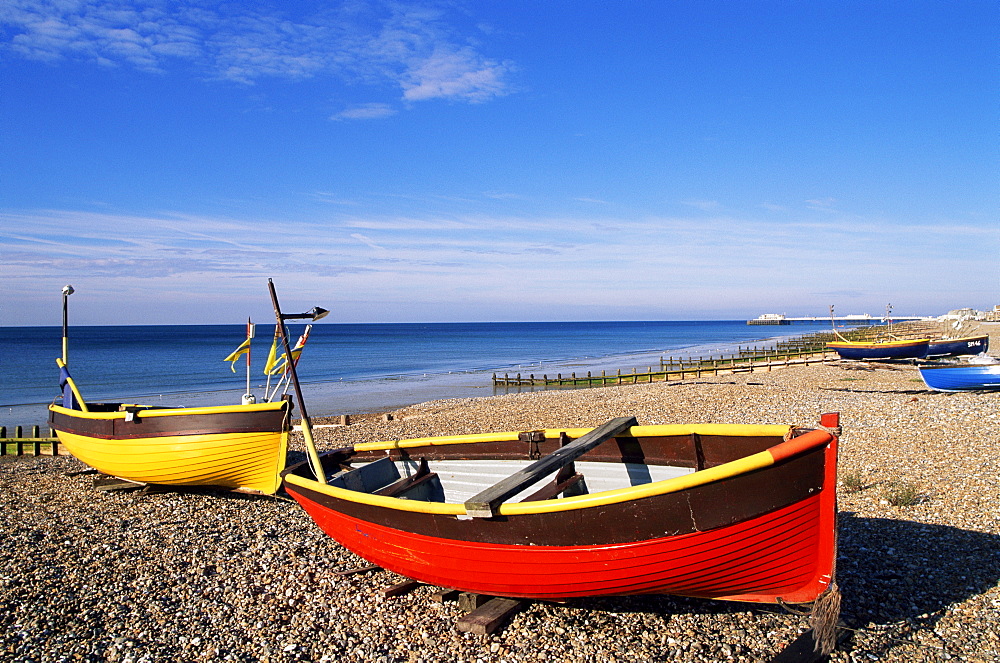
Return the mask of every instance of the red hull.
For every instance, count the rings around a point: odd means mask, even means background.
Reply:
[[[297,494],[292,486],[285,486],[327,534],[371,562],[392,571],[429,584],[489,595],[545,599],[650,593],[660,593],[737,600],[773,602],[776,596],[787,602],[806,602],[815,599],[829,584],[832,567],[820,568],[820,548],[832,549],[832,514],[824,514],[823,500],[833,494],[828,490],[804,501],[746,522],[710,531],[656,539],[629,544],[557,547],[502,545],[428,537],[362,521],[324,507]]]
[[[681,477],[564,499],[543,498],[500,507],[493,517],[470,517],[463,505],[371,495],[364,490],[322,484],[304,475],[310,470],[302,463],[284,472],[285,487],[324,532],[363,558],[386,569],[427,584],[481,594],[546,600],[637,594],[663,594],[768,603],[813,601],[829,588],[835,564],[837,438],[827,431],[769,430],[740,435],[710,425],[681,432],[670,427],[632,427],[631,433],[584,454],[575,471],[589,474],[585,461],[602,463],[646,461],[667,466],[695,455],[698,471]],[[446,456],[472,463],[483,448],[471,443],[430,445],[422,442],[393,453],[425,453],[443,461]],[[515,438],[488,450],[497,457],[534,456],[537,450]],[[334,473],[344,460],[335,452],[325,457]],[[347,468],[345,477],[361,469]]]

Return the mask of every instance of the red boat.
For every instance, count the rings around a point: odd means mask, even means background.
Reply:
[[[374,565],[431,585],[494,596],[545,599],[655,593],[767,603],[804,603],[814,601],[831,586],[835,566],[837,414],[830,414],[814,430],[775,425],[638,425],[633,417],[616,419],[596,429],[555,429],[362,443],[321,456],[326,483],[315,480],[307,462],[292,466],[283,473],[284,486],[327,534]]]

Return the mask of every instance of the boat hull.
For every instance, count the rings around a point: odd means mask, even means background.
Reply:
[[[951,392],[987,390],[1000,390],[1000,364],[971,365],[962,365],[919,366],[920,376],[928,388],[936,391]]]
[[[934,340],[930,341],[928,351],[926,357],[931,358],[935,358],[952,356],[973,355],[984,353],[988,350],[989,344],[989,335],[982,335],[980,336]]]
[[[917,339],[919,340],[896,341],[889,341],[878,343],[869,343],[845,341],[828,342],[827,347],[836,351],[842,359],[855,360],[885,360],[922,358],[927,355],[929,344],[929,339]]]
[[[818,430],[824,441],[805,452],[758,469],[728,475],[724,465],[705,471],[721,473],[721,478],[698,484],[700,472],[643,486],[641,496],[628,497],[639,488],[587,496],[511,504],[496,517],[471,519],[445,505],[424,508],[418,503],[353,493],[310,481],[298,465],[284,472],[285,487],[324,532],[360,556],[384,568],[428,584],[487,595],[556,600],[577,597],[657,593],[754,602],[810,602],[828,588],[833,573],[836,506],[836,438]],[[576,470],[586,474],[584,462]],[[688,488],[669,489],[671,483]]]
[[[286,401],[251,405],[199,408],[146,408],[127,406],[130,411],[118,411],[118,405],[88,404],[90,412],[50,405],[49,422],[62,444],[78,459],[103,473],[136,482],[180,486],[213,486],[236,489],[249,489],[273,495],[280,485],[280,472],[284,469],[289,428],[289,406]]]

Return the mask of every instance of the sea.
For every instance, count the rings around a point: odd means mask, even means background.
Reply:
[[[829,328],[828,324],[798,323],[786,326],[748,326],[744,320],[734,321],[655,321],[353,324],[316,322],[296,366],[310,417],[385,411],[431,400],[476,397],[534,389],[493,387],[492,374],[550,375],[607,371],[644,371],[659,364],[661,358],[722,356],[735,353],[740,346],[753,346]],[[84,400],[179,406],[238,404],[247,390],[246,355],[234,363],[223,361],[247,339],[246,324],[233,325],[81,326],[69,327],[67,363]],[[62,353],[62,327],[0,327],[0,426],[45,426],[48,406],[59,394],[57,359]],[[264,399],[268,381],[263,369],[274,335],[274,324],[256,324],[250,352],[249,390],[259,402]],[[291,341],[303,334],[304,324],[288,324]],[[272,377],[270,394],[277,387]]]

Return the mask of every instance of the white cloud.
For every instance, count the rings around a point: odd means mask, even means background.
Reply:
[[[707,212],[714,212],[720,210],[721,206],[717,201],[703,200],[686,200],[681,202],[683,204]]]
[[[503,79],[510,65],[484,60],[468,47],[454,50],[446,46],[438,46],[431,54],[415,61],[403,78],[404,100],[417,101],[438,98],[451,98],[462,99],[472,102],[481,102],[506,93],[506,86]]]
[[[331,119],[338,120],[358,120],[381,119],[394,115],[397,111],[387,104],[383,103],[368,103],[355,106],[344,110],[332,116]]]
[[[195,65],[205,77],[251,84],[263,78],[301,79],[330,75],[351,82],[384,86],[388,82],[400,91],[400,101],[411,102],[442,98],[477,103],[510,92],[506,78],[513,67],[487,58],[470,45],[469,36],[460,34],[444,12],[397,3],[377,2],[332,8],[319,1],[308,5],[305,13],[292,17],[283,3],[267,11],[238,4],[224,5],[128,2],[121,0],[6,0],[0,7],[0,53],[51,62],[71,58],[108,66],[130,66],[150,72],[165,71],[179,60]],[[336,119],[373,119],[391,114],[391,108],[381,103],[344,110]]]
[[[825,197],[827,198],[815,199],[811,199],[804,201],[809,209],[828,211],[833,210],[837,200],[831,197]]]
[[[369,237],[365,235],[358,233],[352,233],[351,237],[365,245],[377,250],[384,251],[384,247],[377,244]]]
[[[138,217],[68,211],[0,213],[0,277],[22,298],[46,284],[55,292],[66,283],[113,294],[131,288],[147,299],[168,298],[180,288],[213,293],[230,308],[237,297],[251,306],[260,293],[246,284],[277,275],[304,295],[349,291],[355,300],[403,302],[426,317],[432,303],[460,311],[464,302],[483,307],[521,301],[523,316],[549,315],[551,303],[585,307],[639,300],[664,310],[681,304],[740,310],[751,300],[806,306],[821,293],[858,292],[850,305],[879,309],[887,292],[896,300],[904,292],[927,296],[941,290],[939,274],[954,271],[954,258],[963,246],[961,268],[967,282],[981,283],[984,294],[995,281],[995,256],[1000,247],[1000,227],[943,222],[915,230],[906,223],[867,218],[777,222],[730,216],[620,218],[467,216],[463,217],[334,217],[318,222],[260,219],[225,219],[176,214]],[[163,314],[168,319],[203,323],[180,308]],[[963,294],[977,302],[981,293],[972,288]],[[143,228],[143,233],[120,233],[122,227]],[[976,250],[968,250],[967,236],[977,237]],[[911,232],[906,243],[897,241],[903,231]],[[911,266],[918,260],[924,268],[916,274]]]

